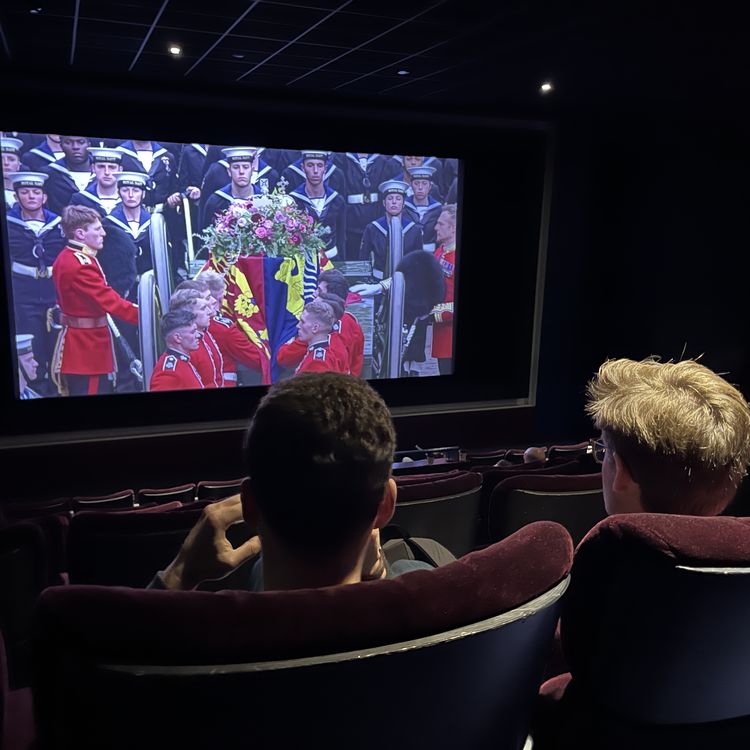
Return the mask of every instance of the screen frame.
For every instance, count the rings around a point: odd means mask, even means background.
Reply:
[[[355,147],[379,148],[379,153],[435,153],[462,159],[459,177],[459,248],[465,244],[470,235],[479,236],[479,227],[467,228],[467,222],[477,221],[487,206],[467,204],[467,197],[478,196],[481,179],[486,186],[499,134],[532,135],[540,141],[541,187],[533,284],[534,293],[528,361],[523,366],[522,384],[511,398],[501,398],[490,384],[477,387],[468,361],[463,359],[461,337],[473,331],[477,316],[461,305],[467,289],[482,271],[463,257],[456,272],[455,375],[369,381],[385,398],[395,417],[535,407],[554,158],[554,127],[538,121],[472,117],[411,107],[356,104],[301,97],[283,98],[264,92],[262,101],[225,89],[201,90],[176,86],[163,93],[129,80],[115,86],[95,77],[65,80],[42,101],[24,79],[9,80],[10,95],[18,105],[12,124],[27,132],[37,132],[39,123],[65,120],[67,131],[127,137],[133,126],[117,124],[125,108],[109,106],[124,99],[155,113],[147,134],[155,140],[192,143],[198,135],[206,142],[234,142],[247,128],[247,118],[253,118],[254,140],[278,148],[314,145],[342,152]],[[145,436],[232,431],[242,426],[267,387],[207,391],[118,394],[113,396],[21,401],[14,397],[17,375],[13,368],[0,374],[0,403],[6,415],[0,448]],[[145,399],[158,399],[159,418],[118,424],[118,415],[144,411]],[[74,429],[77,401],[89,400],[100,406],[93,424],[90,417],[82,429]],[[0,344],[9,362],[14,340],[7,304],[0,311],[0,324],[7,333]],[[10,275],[5,261],[0,269],[7,296],[10,292]],[[60,413],[44,414],[50,404],[65,404]],[[293,118],[305,118],[305,132],[300,134]],[[201,400],[198,418],[190,418],[197,398]],[[90,91],[100,92],[93,105]],[[6,237],[3,215],[3,246]]]

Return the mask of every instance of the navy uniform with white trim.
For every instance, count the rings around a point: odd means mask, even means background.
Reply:
[[[34,356],[32,343],[34,338],[33,334],[17,334],[15,338],[16,340],[16,349],[18,368],[18,379],[19,397],[21,400],[40,399],[41,395],[28,386],[29,382],[34,382],[37,378],[37,374],[38,364]]]
[[[73,195],[85,189],[93,179],[91,159],[89,153],[89,139],[84,136],[62,136],[61,145],[65,153],[65,157],[50,164],[41,171],[49,175],[49,179],[45,186],[48,197],[48,208],[55,213],[61,214],[64,207],[70,204]]]
[[[21,167],[20,151],[23,146],[23,142],[17,138],[4,136],[0,140],[0,148],[2,155],[2,170],[4,181],[4,195],[6,212],[17,204],[16,195],[11,182],[11,176],[20,171],[33,171]]]
[[[24,163],[30,171],[40,171],[45,167],[54,162],[64,157],[64,153],[61,148],[60,141],[61,136],[56,134],[47,134],[44,140],[39,143],[34,147],[25,152],[23,158]]]
[[[436,245],[436,233],[435,226],[442,210],[442,204],[433,197],[431,193],[432,182],[435,172],[434,168],[428,166],[410,167],[408,171],[412,182],[410,196],[408,190],[405,202],[405,208],[411,215],[414,220],[421,226],[423,235],[423,249],[430,252],[434,252]]]
[[[343,173],[330,158],[330,152],[321,152],[317,151],[313,153],[325,153],[325,170],[323,174],[323,180],[326,186],[343,195],[346,187]],[[282,172],[282,178],[297,189],[304,183],[307,178],[304,168],[303,161],[307,158],[312,158],[304,155],[312,152],[303,150],[300,158],[290,163]]]
[[[392,159],[381,154],[359,153],[348,153],[336,155],[335,162],[343,172],[347,205],[346,216],[347,241],[342,259],[349,260],[359,260],[368,258],[360,256],[363,234],[369,223],[377,219],[381,209],[376,186],[382,182],[394,178],[399,171],[399,165]]]
[[[325,181],[326,168],[330,154],[326,151],[306,150],[302,152],[303,157],[300,161],[305,177],[304,182],[289,193],[299,207],[313,217],[317,223],[331,230],[326,243],[326,256],[335,257],[343,247],[346,239],[346,204],[343,197]]]
[[[94,175],[94,179],[85,189],[74,194],[69,201],[71,205],[82,205],[97,211],[102,218],[108,215],[120,201],[117,191],[116,174],[121,171],[121,165],[122,153],[116,149],[91,147],[89,151]]]
[[[266,163],[279,174],[283,173],[289,165],[297,161],[301,158],[300,150],[264,148],[263,151],[263,158]],[[291,184],[296,184],[293,180]]]
[[[261,154],[265,152],[265,147],[248,146],[239,148],[252,152],[252,167],[250,175],[250,183],[253,187],[253,194],[270,193],[275,188],[279,178],[279,172],[262,158]],[[206,168],[203,185],[203,189],[209,198],[216,190],[222,189],[226,184],[230,161],[225,154],[230,147],[218,149],[224,154],[224,158],[219,158],[209,163]],[[209,162],[209,157],[215,153],[212,146],[208,152],[206,161]]]
[[[116,149],[122,153],[121,163],[123,171],[134,172],[140,172],[147,175],[150,179],[149,192],[146,198],[146,204],[151,206],[165,202],[168,197],[176,191],[176,161],[174,155],[159,143],[150,141],[134,141],[130,140],[122,143]]]
[[[433,171],[433,176],[430,191],[433,198],[437,201],[443,201],[444,192],[441,187],[442,182],[443,164],[441,160],[433,156],[427,156],[397,155],[392,158],[400,165],[401,169],[400,173],[397,179],[402,179],[411,186],[407,192],[407,198],[412,196],[410,169],[417,167],[430,167]]]
[[[181,156],[178,169],[178,188],[181,193],[185,193],[188,187],[196,187],[201,188],[204,177],[204,167],[209,146],[208,144],[194,143],[184,145]]]
[[[55,289],[52,279],[52,265],[66,243],[60,231],[60,217],[45,208],[46,197],[44,186],[48,176],[42,173],[19,172],[11,176],[19,204],[6,214],[12,277],[12,284],[16,330],[34,335],[34,356],[39,365],[38,380],[44,379],[47,374],[54,344],[54,338],[47,329],[47,310],[55,304]]]
[[[105,219],[104,223],[108,233],[111,224],[128,234],[136,244],[136,271],[139,276],[153,267],[150,238],[151,213],[144,208],[143,201],[147,190],[148,180],[147,176],[137,172],[119,172],[117,176],[117,185],[120,202]]]
[[[271,192],[276,185],[270,181],[278,174],[257,157],[257,147],[228,147],[221,150],[226,157],[211,166],[206,176],[205,187],[209,181],[209,176],[214,167],[221,169],[226,165],[225,172],[229,175],[230,182],[215,190],[206,198],[200,222],[200,230],[213,223],[217,214],[222,212],[235,201],[246,200],[253,195]]]
[[[423,243],[422,231],[420,225],[412,220],[403,210],[405,197],[408,186],[405,182],[397,180],[389,180],[380,184],[379,190],[383,197],[383,203],[386,213],[378,219],[369,223],[362,236],[361,257],[370,259],[372,263],[372,275],[378,282],[391,277],[394,270],[390,255],[389,238],[389,217],[400,216],[402,224],[403,255],[422,249]]]

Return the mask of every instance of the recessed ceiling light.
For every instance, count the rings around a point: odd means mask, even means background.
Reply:
[[[245,57],[245,55],[241,53],[233,53],[232,57],[236,59],[244,59]]]
[[[541,83],[539,90],[541,94],[546,94],[550,93],[555,89],[552,83],[548,81]]]
[[[176,45],[170,45],[168,49],[169,53],[175,56],[179,56],[182,52],[182,48],[180,46]]]
[[[397,74],[401,76],[409,75],[410,73],[410,71],[403,69],[398,71],[397,70]]]

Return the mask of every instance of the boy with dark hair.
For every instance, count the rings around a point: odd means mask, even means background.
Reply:
[[[277,590],[317,587],[362,581],[432,567],[414,560],[400,561],[389,570],[380,547],[379,531],[393,516],[397,487],[390,474],[396,437],[389,411],[381,397],[363,380],[335,373],[306,374],[274,385],[262,399],[248,429],[244,447],[245,468],[250,478],[243,483],[241,495],[209,506],[170,566],[152,582],[152,587],[188,590],[208,579],[220,578],[260,552],[262,540],[263,565],[255,564],[249,585],[254,590]],[[243,518],[260,534],[234,549],[226,538],[226,529]]]

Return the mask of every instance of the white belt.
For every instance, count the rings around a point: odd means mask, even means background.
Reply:
[[[429,252],[434,252],[436,245],[435,243],[425,243],[427,244],[423,244],[423,250]]]
[[[14,261],[12,264],[12,271],[20,275],[24,275],[36,279],[51,278],[52,274],[52,267],[45,267],[46,275],[40,276],[40,269],[36,266],[25,265]]]
[[[225,372],[224,375],[224,381],[238,382],[237,381],[237,373],[235,372]]]
[[[364,199],[366,194],[356,194],[354,195],[349,195],[347,198],[347,202],[350,204],[365,204],[366,201]],[[370,199],[368,203],[373,203],[377,202],[378,198],[378,193],[372,193],[368,195]]]

